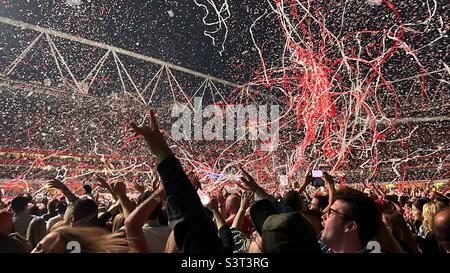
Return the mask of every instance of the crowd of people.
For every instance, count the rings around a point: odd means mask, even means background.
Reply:
[[[235,181],[235,187],[221,187],[214,195],[203,191],[198,175],[193,171],[183,167],[158,127],[154,112],[150,116],[150,124],[141,126],[131,123],[131,127],[136,135],[143,136],[150,152],[157,158],[157,174],[144,184],[134,183],[133,189],[122,181],[111,181],[106,177],[95,175],[96,185],[85,184],[80,191],[75,192],[57,178],[48,181],[45,188],[60,192],[51,198],[37,198],[37,194],[29,192],[1,202],[0,223],[0,252],[7,253],[127,252],[160,253],[278,253],[296,252],[311,253],[365,253],[369,252],[438,254],[450,252],[450,217],[449,194],[446,190],[438,191],[425,188],[406,187],[396,192],[388,192],[375,184],[366,184],[355,187],[338,187],[334,177],[326,172],[321,175],[325,186],[314,186],[315,177],[308,171],[302,181],[293,181],[290,188],[284,191],[268,193],[249,172],[239,165],[240,181]],[[104,191],[100,194],[92,189],[97,187]]]

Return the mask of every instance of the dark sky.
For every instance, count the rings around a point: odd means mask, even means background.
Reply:
[[[249,68],[255,68],[258,64],[257,57],[252,50],[253,45],[248,30],[251,24],[263,11],[264,1],[260,1],[263,4],[254,4],[258,1],[231,1],[230,10],[233,16],[226,22],[229,33],[224,45],[225,51],[220,55],[221,45],[225,38],[225,29],[223,28],[215,35],[217,41],[216,46],[212,45],[212,40],[204,35],[204,31],[214,31],[214,26],[208,27],[203,24],[202,19],[206,14],[204,9],[198,6],[192,1],[180,1],[166,0],[144,1],[117,0],[113,1],[100,0],[89,1],[84,0],[77,6],[71,6],[62,1],[1,1],[0,6],[0,15],[50,28],[113,45],[212,75],[236,81],[249,78]],[[236,65],[247,65],[236,74]],[[207,20],[211,23],[216,17],[211,13]],[[272,31],[266,29],[264,34],[270,36]]]

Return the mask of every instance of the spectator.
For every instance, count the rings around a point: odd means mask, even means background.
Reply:
[[[432,233],[432,228],[433,218],[436,213],[440,210],[444,208],[444,206],[441,202],[431,201],[426,203],[423,207],[423,223],[419,231],[419,235],[418,242],[420,248],[423,254],[437,254],[441,252],[439,246]]]
[[[126,240],[119,238],[117,234],[112,234],[103,229],[95,227],[61,227],[50,233],[41,240],[32,251],[34,253],[66,253],[71,251],[85,253],[100,253],[123,252],[128,252],[129,248]],[[79,243],[79,245],[68,245],[68,243],[73,241]]]
[[[173,155],[158,127],[154,112],[150,112],[150,126],[139,127],[133,123],[132,126],[137,135],[143,135],[152,153],[157,157],[158,165],[158,171],[161,177],[167,198],[169,223],[174,233],[174,238],[179,250],[186,253],[197,252],[219,252],[221,243],[215,230],[214,224],[206,214],[200,201],[200,199],[182,168],[181,164]]]
[[[234,220],[240,208],[241,203],[241,199],[238,195],[234,194],[232,194],[227,197],[226,202],[225,208],[228,213],[229,217],[225,219],[228,226],[232,226]],[[250,236],[251,223],[250,219],[244,214],[242,220],[242,225],[240,229],[246,236]]]
[[[30,223],[27,230],[26,238],[29,242],[31,244],[32,248],[36,247],[37,243],[42,239],[44,238],[47,233],[46,224],[45,220],[41,218],[34,218]]]
[[[98,214],[98,205],[93,200],[89,199],[78,199],[68,207],[65,213],[64,220],[64,225],[69,226],[79,226],[90,227],[97,226]]]
[[[381,214],[377,206],[373,200],[368,197],[362,192],[347,187],[336,192],[336,199],[328,211],[322,216],[324,229],[322,232],[321,240],[334,252],[339,253],[365,252],[367,243],[375,236],[381,222]]]
[[[28,198],[22,197],[15,197],[11,202],[11,208],[14,214],[13,220],[14,226],[14,232],[18,232],[21,236],[25,236],[29,224],[34,217],[29,214],[27,210]]]
[[[63,221],[64,219],[64,215],[67,208],[67,203],[63,201],[59,201],[56,206],[55,213],[56,211],[57,215],[49,219],[46,224],[47,232],[50,232],[54,224],[55,224],[60,221]]]
[[[419,253],[419,249],[417,243],[414,238],[413,235],[409,229],[407,224],[405,220],[402,215],[398,212],[393,210],[383,211],[382,215],[382,219],[388,230],[393,236],[397,241],[405,252],[409,253],[413,253],[415,254]]]
[[[48,201],[47,208],[47,213],[43,215],[43,219],[46,221],[47,221],[51,218],[57,216],[57,212],[56,211],[57,205],[59,202],[59,200],[55,198],[56,199],[52,199],[49,203]]]
[[[436,213],[433,220],[432,231],[432,233],[434,237],[439,244],[442,249],[447,253],[450,253],[450,208],[446,208]]]

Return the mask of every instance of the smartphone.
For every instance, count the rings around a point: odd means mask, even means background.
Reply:
[[[323,186],[325,185],[325,181],[321,178],[320,177],[316,177],[315,179],[314,177],[311,183],[312,186],[319,186],[317,187]]]
[[[323,173],[322,170],[312,170],[312,177],[317,178],[318,178],[322,177]]]

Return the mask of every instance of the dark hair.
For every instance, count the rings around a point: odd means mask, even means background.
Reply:
[[[78,199],[74,204],[73,212],[74,221],[79,223],[83,226],[96,226],[97,224],[98,212],[98,206],[96,202],[90,199]]]
[[[57,204],[60,202],[56,199],[52,199],[49,203],[48,201],[48,212],[49,214],[53,214],[56,213]]]
[[[347,203],[349,207],[345,213],[351,217],[351,219],[355,221],[357,225],[359,238],[362,244],[365,245],[375,236],[378,229],[381,223],[381,213],[374,201],[361,191],[347,187],[345,187],[337,191],[335,195],[335,200],[341,200]]]
[[[423,210],[423,206],[429,201],[425,199],[420,199],[416,200],[413,204],[413,206],[417,208],[418,210],[422,212]]]
[[[153,211],[151,215],[148,218],[148,220],[154,220],[159,219],[161,214],[162,214],[162,204],[159,204]],[[137,202],[138,206],[141,204],[148,198],[152,195],[152,191],[147,190],[139,195],[137,199]]]
[[[295,211],[298,211],[299,209],[300,201],[300,197],[298,193],[296,191],[292,190],[291,189],[282,199],[282,203],[290,208]]]
[[[90,185],[86,184],[82,186],[84,187],[83,188],[87,195],[88,194],[92,193],[92,187]]]
[[[328,201],[329,201],[327,196],[324,196],[318,195],[314,197],[319,200],[319,206],[321,210],[324,210],[328,205]]]
[[[398,196],[396,195],[386,195],[384,198],[384,199],[392,202],[398,205],[399,204],[398,201]]]
[[[11,202],[11,208],[15,213],[19,213],[25,210],[27,206],[28,202],[28,198],[22,197],[15,197]]]
[[[392,230],[392,233],[394,237],[405,251],[409,253],[418,253],[418,246],[404,218],[400,213],[395,210],[387,210],[382,213],[386,216],[385,220],[389,221],[389,226]]]
[[[446,196],[439,194],[437,194],[435,201],[441,202],[445,204],[445,206],[449,206],[449,200]]]
[[[35,206],[30,207],[29,212],[30,215],[41,216],[41,212],[38,206],[34,205]]]
[[[400,197],[400,201],[399,199],[400,203],[399,201],[400,204],[398,204],[402,207],[407,203],[410,197],[405,195],[401,196]]]
[[[62,215],[64,215],[65,212],[67,208],[67,203],[63,201],[59,201],[56,206],[56,212]]]

